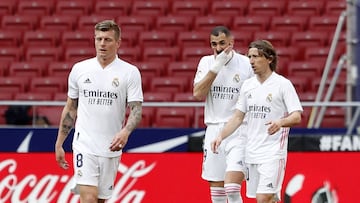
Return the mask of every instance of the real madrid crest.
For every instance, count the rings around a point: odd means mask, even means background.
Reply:
[[[266,96],[266,101],[268,102],[272,102],[272,94],[270,94],[272,93],[268,94],[267,98]]]
[[[237,83],[241,82],[240,81],[240,77],[239,74],[235,74],[234,78],[233,76],[233,81]]]
[[[112,86],[115,87],[115,88],[119,86],[119,79],[118,78],[114,78],[112,82]]]

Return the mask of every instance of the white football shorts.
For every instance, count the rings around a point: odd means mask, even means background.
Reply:
[[[284,158],[279,160],[275,160],[264,163],[258,164],[246,164],[247,170],[248,170],[246,174],[247,188],[246,193],[247,197],[252,198],[256,198],[256,194],[274,194],[277,201],[280,201],[282,184],[283,182],[285,172],[286,162]]]
[[[104,157],[96,156],[91,154],[81,153],[74,149],[73,155],[74,175],[74,187],[72,188],[72,192],[79,195],[79,190],[78,186],[81,185],[96,186],[98,189],[98,199],[109,199],[112,195],[114,187],[114,182],[116,177],[119,164],[120,160],[120,157]]]
[[[231,135],[222,141],[221,145],[219,147],[217,155],[211,151],[211,143],[218,135],[225,124],[221,123],[222,124],[209,124],[207,127],[203,146],[203,150],[204,156],[203,156],[202,179],[209,181],[224,181],[226,171],[241,171],[245,173],[246,169],[244,161],[245,145],[246,140],[246,136],[242,133],[242,126],[238,129]]]

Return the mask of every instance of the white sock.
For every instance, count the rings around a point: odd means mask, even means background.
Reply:
[[[226,203],[227,201],[227,197],[225,191],[226,190],[222,187],[210,187],[210,190],[212,203]]]
[[[243,203],[243,201],[241,195],[241,185],[240,185],[236,183],[229,183],[224,185],[225,191],[228,199],[228,203]]]

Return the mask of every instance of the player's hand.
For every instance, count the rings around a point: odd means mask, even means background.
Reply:
[[[58,148],[55,150],[56,152],[55,151],[56,155],[56,160],[59,166],[64,169],[68,169],[69,168],[69,164],[68,163],[65,159],[65,152],[63,148],[61,147],[62,148]]]
[[[216,154],[218,153],[218,149],[222,141],[222,140],[221,136],[217,136],[217,138],[213,141],[211,143],[211,148],[212,152]]]
[[[228,47],[224,49],[221,53],[216,56],[215,61],[215,62],[210,69],[210,71],[215,72],[213,73],[218,73],[221,69],[222,68],[230,61],[233,56],[232,45],[229,45]]]
[[[128,140],[128,137],[130,133],[127,132],[126,129],[123,128],[122,130],[115,135],[110,145],[109,149],[112,151],[118,151],[122,150],[125,146]]]
[[[270,121],[264,124],[267,125],[268,125],[268,133],[269,135],[273,135],[275,133],[280,130],[281,126],[281,125],[280,121]]]

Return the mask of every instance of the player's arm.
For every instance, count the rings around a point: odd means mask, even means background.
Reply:
[[[132,101],[134,102],[129,102],[128,105],[130,109],[129,118],[128,116],[127,121],[125,127],[121,129],[121,131],[117,133],[111,143],[110,148],[111,151],[118,151],[122,149],[126,144],[131,133],[137,127],[140,122],[142,118],[142,102],[138,101]]]
[[[63,149],[63,144],[74,125],[76,119],[78,103],[78,99],[72,99],[68,97],[66,104],[63,109],[61,116],[59,128],[57,138],[55,145],[56,161],[58,162],[59,166],[65,169],[69,168],[68,167],[68,164],[65,159],[65,153]]]
[[[198,100],[203,100],[207,95],[210,90],[211,86],[217,75],[216,73],[209,71],[202,80],[195,84],[193,90],[193,96]]]
[[[130,111],[130,113],[128,118],[127,121],[125,128],[130,132],[132,132],[137,126],[140,122],[142,118],[142,102],[136,101],[132,102],[129,102],[128,107],[129,105]]]
[[[246,113],[239,111],[241,110],[236,109],[229,121],[226,124],[220,132],[216,139],[211,143],[211,148],[214,153],[217,153],[217,150],[223,140],[227,138],[230,135],[242,124],[245,114]]]

